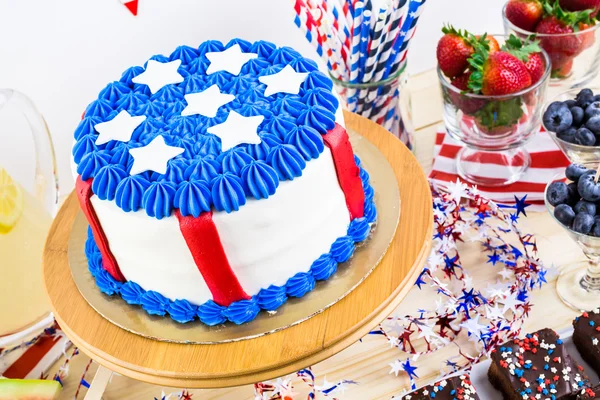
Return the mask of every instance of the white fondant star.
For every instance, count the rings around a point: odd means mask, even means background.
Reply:
[[[169,84],[173,84],[183,82],[184,78],[177,71],[182,61],[178,59],[170,62],[163,63],[153,60],[148,61],[145,71],[139,75],[135,76],[132,80],[133,83],[146,84],[153,95],[155,93],[163,87]]]
[[[182,110],[181,115],[186,116],[199,114],[209,118],[214,118],[217,114],[219,108],[235,99],[235,95],[222,93],[217,85],[214,84],[202,92],[187,94],[184,97],[187,103],[186,108]]]
[[[255,53],[243,53],[238,43],[221,52],[210,52],[206,53],[206,56],[210,62],[210,64],[205,73],[208,75],[221,71],[226,71],[236,76],[240,73],[242,66],[251,59],[257,58],[259,56]]]
[[[167,162],[178,155],[184,152],[183,148],[176,147],[167,145],[164,140],[163,136],[159,135],[152,140],[147,146],[129,149],[129,152],[134,159],[134,162],[129,175],[135,175],[147,171],[153,171],[161,174],[165,174],[167,170]]]
[[[258,127],[264,119],[263,115],[246,117],[241,115],[234,111],[231,111],[228,116],[225,122],[211,127],[207,129],[207,132],[216,135],[221,139],[222,147],[222,151],[224,152],[242,143],[251,144],[261,144],[261,138],[257,135]]]
[[[134,131],[146,118],[146,116],[131,116],[126,110],[122,110],[116,117],[109,121],[103,122],[95,125],[94,128],[99,133],[95,143],[97,145],[101,145],[113,140],[124,142],[129,142]]]
[[[308,73],[300,73],[295,71],[290,65],[286,65],[282,70],[274,74],[259,77],[259,81],[267,85],[264,95],[267,97],[277,93],[299,94],[300,85],[306,80]]]

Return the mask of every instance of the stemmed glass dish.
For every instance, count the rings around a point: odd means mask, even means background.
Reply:
[[[452,84],[438,66],[437,70],[442,92],[444,105],[444,122],[449,135],[465,145],[456,156],[457,172],[461,178],[475,184],[485,186],[502,186],[518,181],[531,164],[530,154],[522,147],[534,134],[538,133],[541,122],[542,107],[550,74],[550,61],[548,55],[542,50],[543,59],[546,67],[542,78],[531,86],[521,91],[507,95],[497,96],[489,96],[463,92]],[[494,36],[500,45],[507,39],[503,36]]]

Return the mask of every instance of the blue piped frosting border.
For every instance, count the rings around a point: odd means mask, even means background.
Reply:
[[[197,48],[181,45],[170,56],[156,55],[149,59],[160,62],[182,60],[178,70],[185,80],[177,84],[168,84],[152,95],[146,84],[133,83],[132,79],[144,72],[145,67],[131,67],[124,72],[119,80],[108,84],[88,107],[74,134],[76,142],[72,150],[74,161],[83,180],[94,179],[94,193],[102,200],[112,201],[126,213],[143,208],[149,216],[159,219],[169,216],[174,209],[179,209],[183,216],[195,215],[211,206],[220,211],[234,212],[244,205],[248,197],[262,199],[274,195],[281,180],[292,180],[301,175],[307,163],[320,156],[324,148],[322,136],[335,126],[335,114],[340,105],[334,93],[331,79],[318,70],[317,64],[288,47],[277,48],[274,44],[264,41],[249,42],[239,39],[234,39],[225,45],[218,41],[206,41]],[[263,115],[265,120],[258,126],[259,144],[241,144],[225,152],[221,152],[221,139],[206,130],[225,121],[231,110],[246,117]],[[167,145],[183,148],[184,152],[168,162],[166,174],[147,172],[130,176],[133,160],[130,149],[148,145],[159,134]],[[201,92],[216,84],[221,92],[235,95],[235,99],[219,108],[216,117],[210,118],[200,115],[182,116],[181,112],[187,105],[184,95]],[[146,116],[145,120],[136,128],[129,142],[110,141],[104,144],[96,144],[97,134],[95,124],[110,121],[123,109],[133,116]],[[225,71],[206,74],[209,63],[206,52],[222,51],[236,44],[245,52],[255,53],[259,56],[248,61],[237,76]],[[282,93],[265,96],[266,85],[259,81],[259,77],[274,74],[282,70],[287,64],[296,71],[308,74],[297,95]]]
[[[94,277],[100,290],[107,295],[120,295],[128,304],[139,305],[151,315],[168,316],[180,323],[186,323],[198,319],[206,325],[218,325],[229,321],[239,325],[253,320],[261,310],[271,311],[276,309],[286,302],[288,297],[301,297],[315,288],[316,280],[326,280],[336,272],[338,264],[349,260],[353,254],[357,244],[366,240],[369,236],[372,224],[378,219],[374,198],[374,191],[369,182],[369,174],[361,167],[359,158],[355,156],[356,162],[360,169],[360,176],[365,196],[364,217],[352,219],[346,235],[337,239],[332,245],[329,253],[324,254],[314,261],[309,271],[305,273],[298,273],[289,279],[284,286],[271,286],[261,289],[258,294],[247,300],[236,301],[227,307],[220,306],[211,300],[197,307],[186,300],[171,300],[154,291],[147,291],[131,280],[125,283],[118,282],[102,268],[102,257],[93,237],[91,230],[88,230],[88,237],[85,247],[89,270]]]

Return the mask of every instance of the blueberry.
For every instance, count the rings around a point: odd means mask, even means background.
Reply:
[[[596,237],[600,237],[600,225],[596,220],[596,223],[594,224],[590,233],[591,235]]]
[[[576,215],[572,208],[568,205],[564,204],[561,204],[554,209],[554,215],[558,221],[560,221],[564,226],[570,227]]]
[[[574,210],[576,214],[583,212],[592,215],[592,216],[596,214],[596,204],[594,203],[583,200],[581,200],[575,205]]]
[[[600,114],[599,116],[595,116],[586,121],[585,126],[587,128],[591,131],[596,135],[600,134]]]
[[[585,166],[581,164],[574,163],[572,164],[571,164],[566,168],[565,173],[566,177],[571,181],[576,182],[582,175],[588,171],[592,171],[588,170]]]
[[[577,131],[577,129],[573,127],[571,127],[557,134],[557,137],[562,140],[566,142],[575,144],[576,142],[575,135]]]
[[[564,104],[567,105],[568,108],[573,108],[571,107],[577,106],[577,101],[575,100],[570,100],[572,99],[564,101]]]
[[[583,123],[585,113],[583,109],[582,108],[578,106],[573,106],[575,107],[570,108],[571,113],[573,117],[573,121],[572,124],[573,126],[578,127]]]
[[[554,206],[565,203],[569,197],[569,193],[567,185],[565,182],[558,181],[552,182],[549,186],[547,190],[547,199],[550,204]]]
[[[543,122],[545,127],[549,130],[555,132],[560,132],[570,128],[573,121],[573,116],[570,110],[564,103],[560,102],[552,102],[546,111],[543,116]]]
[[[568,193],[568,197],[566,203],[567,204],[573,207],[575,206],[575,205],[581,198],[577,189],[577,182],[573,182],[567,185]]]
[[[600,94],[596,95],[594,97],[594,101],[600,101]]]
[[[586,120],[592,118],[593,116],[600,115],[600,102],[595,101],[590,104],[585,110],[585,116]]]
[[[594,218],[592,215],[585,213],[579,213],[574,217],[572,229],[575,231],[587,235],[591,230],[595,222]]]
[[[575,134],[575,143],[580,145],[589,146],[594,146],[596,141],[596,136],[588,129],[584,127],[582,127],[577,130]]]
[[[584,109],[590,104],[594,101],[594,95],[591,89],[582,89],[577,95],[575,99],[577,101],[578,105]]]
[[[583,199],[592,202],[596,202],[600,200],[600,184],[595,182],[595,175],[591,174],[583,174],[580,178],[577,184],[578,191]]]

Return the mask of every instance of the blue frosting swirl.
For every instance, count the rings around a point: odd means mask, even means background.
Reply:
[[[332,245],[330,250],[333,258],[340,263],[344,262],[350,259],[354,252],[355,248],[354,242],[351,236],[344,236],[337,239]]]
[[[75,144],[72,151],[73,156],[76,163],[80,163],[82,158],[86,155],[94,152],[99,149],[95,142],[98,136],[96,134],[90,133],[79,138]]]
[[[171,302],[167,310],[173,320],[180,323],[186,323],[191,321],[195,319],[197,312],[198,308],[194,306],[189,302],[184,300],[176,300]]]
[[[280,114],[281,115],[274,115],[270,118],[263,121],[263,130],[273,133],[283,140],[285,137],[285,135],[297,126],[294,120],[284,115]]]
[[[364,189],[365,193],[365,202],[370,202],[373,200],[374,196],[374,189],[370,186],[368,186]]]
[[[186,216],[190,215],[197,218],[203,212],[209,212],[211,205],[211,193],[206,182],[199,180],[183,181],[179,186],[176,193],[174,202],[176,207],[179,208],[181,215]]]
[[[335,273],[337,269],[337,260],[333,259],[330,253],[326,253],[328,254],[324,254],[314,261],[311,267],[310,271],[313,276],[316,280],[325,280]]]
[[[104,120],[104,121],[108,120],[108,116],[112,113],[113,110],[110,103],[104,100],[99,99],[94,101],[87,107],[85,112],[85,116],[91,117],[96,116]]]
[[[375,205],[375,203],[371,201],[372,202],[365,202],[364,212],[364,216],[367,220],[369,223],[373,223],[376,221],[377,217],[377,213]]]
[[[242,115],[246,117],[262,115],[266,118],[272,118],[273,114],[272,112],[266,109],[264,105],[259,102],[255,102],[252,104],[245,104],[239,108],[238,107],[235,111]]]
[[[217,304],[212,300],[208,300],[207,302],[199,306],[197,314],[201,322],[209,326],[213,326],[225,323],[227,319],[224,315],[225,307],[221,306]]]
[[[75,140],[78,140],[84,136],[91,134],[97,134],[94,127],[99,123],[103,122],[101,118],[93,116],[86,116],[81,120],[76,129],[74,135]]]
[[[100,291],[108,295],[113,295],[120,292],[119,291],[122,284],[114,279],[107,271],[103,269],[99,269],[96,273],[95,277],[97,285]]]
[[[188,72],[191,74],[205,74],[206,71],[210,63],[205,57],[199,57],[190,62],[187,66]]]
[[[173,159],[168,162],[167,166],[167,170],[165,174],[160,174],[156,172],[152,172],[152,180],[164,180],[169,181],[177,185],[185,180],[185,172],[188,168],[188,164],[186,160],[182,159]],[[185,148],[185,141],[180,139],[177,144],[167,143],[167,144]]]
[[[307,125],[312,127],[322,134],[326,134],[327,132],[335,127],[335,115],[326,108],[321,106],[312,106],[307,109],[301,113],[297,120],[298,124]]]
[[[338,110],[339,102],[335,95],[330,91],[326,90],[322,88],[316,88],[314,89],[307,90],[302,98],[303,103],[309,106],[321,106],[325,108],[329,111],[334,114]]]
[[[248,322],[254,319],[257,315],[260,309],[255,299],[249,300],[241,300],[233,303],[223,311],[223,315],[230,321],[238,325]]]
[[[256,54],[260,57],[268,59],[275,50],[276,50],[277,46],[273,43],[266,41],[260,40],[253,43],[249,51]]]
[[[204,91],[207,88],[206,85],[205,79],[201,76],[197,74],[193,74],[186,77],[183,83],[185,92],[189,94],[190,93],[196,93]]]
[[[370,224],[364,216],[360,218],[356,218],[352,220],[349,226],[347,234],[350,236],[355,243],[361,242],[367,239],[370,233]]]
[[[132,176],[128,176],[121,181],[116,188],[115,199],[117,206],[126,212],[136,211],[143,205],[143,196],[145,192],[150,186],[150,182],[141,175],[140,174]]]
[[[83,181],[87,180],[94,177],[100,169],[108,164],[110,160],[110,154],[105,151],[96,151],[98,152],[93,152],[86,155],[82,158],[77,168],[77,171]]]
[[[370,177],[368,173],[365,169],[361,168],[360,171],[359,176],[363,184],[363,187],[369,183],[370,179]],[[358,162],[357,164],[360,168],[360,164]]]
[[[139,66],[134,66],[129,68],[125,71],[123,73],[121,76],[120,81],[121,82],[132,88],[134,87],[134,83],[132,81],[133,78],[138,75],[144,72],[144,68],[143,68]]]
[[[319,71],[313,71],[309,73],[306,79],[302,84],[302,88],[306,90],[318,88],[323,88],[329,90],[333,90],[333,83],[330,78],[326,76],[326,75]]]
[[[286,286],[279,286],[271,285],[267,288],[264,288],[260,290],[257,296],[258,305],[262,309],[269,311],[275,310],[285,303],[287,301]]]
[[[208,158],[204,158],[195,160],[185,171],[185,179],[192,180],[196,179],[203,180],[207,182],[211,182],[218,174],[222,172],[220,164],[216,161]]]
[[[303,125],[295,128],[286,135],[284,142],[289,145],[293,145],[300,153],[304,158],[307,161],[318,158],[324,149],[324,144],[321,135],[314,129],[309,126]]]
[[[361,165],[361,161],[359,157],[355,154],[354,157],[355,163],[359,168]],[[361,169],[361,174],[363,170],[364,169]],[[362,177],[361,178],[362,180]]]
[[[307,72],[317,71],[318,69],[318,65],[312,60],[306,58],[301,57],[297,58],[296,58],[290,62],[290,66],[292,66],[296,72],[306,73]]]
[[[262,72],[262,70],[270,66],[269,62],[261,57],[257,57],[259,58],[250,59],[247,63],[243,65],[241,70],[241,74],[252,74],[257,75]]]
[[[132,281],[128,281],[123,284],[120,290],[121,297],[129,304],[134,305],[142,305],[142,298],[145,292],[138,284]]]
[[[99,271],[103,270],[102,257],[101,253],[99,251],[93,255],[89,260],[89,269],[93,276],[94,276],[95,278]]]
[[[246,104],[254,104],[258,102],[264,102],[264,96],[263,96],[266,86],[261,84],[262,85],[256,85],[248,89],[241,94],[237,95],[237,99],[242,102]]]
[[[198,49],[200,55],[204,55],[208,52],[220,52],[224,50],[225,48],[223,44],[220,41],[216,40],[207,40],[200,45]]]
[[[162,316],[166,315],[168,309],[171,301],[159,293],[154,291],[146,291],[142,296],[141,301],[141,305],[149,314]]]
[[[314,277],[310,273],[306,273],[300,272],[295,275],[288,280],[286,284],[286,291],[289,297],[302,297],[308,292],[314,289],[316,282]]]
[[[99,199],[112,201],[115,197],[117,187],[121,181],[128,176],[127,172],[119,166],[115,165],[106,165],[98,171],[92,183],[92,191]]]
[[[231,73],[224,71],[218,71],[206,77],[207,82],[207,86],[214,85],[215,83],[218,87],[222,87],[225,85],[234,77]]]
[[[176,191],[174,184],[166,181],[159,181],[155,182],[152,182],[145,192],[142,198],[142,205],[149,216],[161,219],[170,215],[172,210]]]
[[[303,57],[298,52],[290,47],[285,46],[280,48],[275,49],[268,58],[269,61],[274,64],[279,64],[286,65],[291,63],[294,59]]]
[[[161,54],[157,54],[150,57],[150,60],[153,60],[161,63],[165,63],[169,62],[169,58]],[[144,63],[144,68],[148,67],[147,66],[147,63],[148,62]]]
[[[230,94],[235,94],[246,90],[254,85],[254,81],[248,77],[238,76],[233,78],[227,83],[223,85],[222,90],[223,91]]]
[[[121,82],[112,82],[107,85],[99,94],[98,98],[105,100],[111,104],[115,104],[119,98],[125,95],[130,93],[132,91],[130,87],[125,84]]]
[[[218,156],[221,151],[221,140],[216,136],[212,134],[207,134],[199,137],[194,149],[197,154],[205,156],[207,155]]]
[[[230,172],[234,174],[239,176],[243,167],[255,160],[242,148],[234,148],[224,153],[221,158],[221,163],[223,172]]]
[[[157,101],[167,103],[171,103],[180,102],[183,98],[183,89],[177,86],[173,85],[167,85],[163,87],[149,98],[153,101]]]
[[[225,48],[229,48],[237,44],[239,45],[242,52],[250,52],[250,50],[252,45],[253,44],[248,41],[238,38],[234,38],[229,41],[225,46]]]
[[[278,173],[269,165],[262,161],[253,161],[242,168],[241,175],[246,193],[251,194],[255,199],[267,198],[275,193],[279,183]]]
[[[148,102],[148,96],[141,94],[132,92],[126,94],[119,99],[116,103],[116,107],[120,109],[127,110],[130,114],[137,111],[139,107]]]
[[[212,182],[212,186],[211,193],[215,209],[219,211],[223,211],[230,213],[237,210],[246,203],[246,197],[244,191],[242,182],[239,177],[228,172],[218,175]]]
[[[273,167],[281,180],[291,180],[302,175],[302,171],[306,167],[306,163],[304,159],[297,149],[289,145],[284,144],[276,146],[271,149],[267,157],[267,163]]]
[[[166,109],[163,114],[163,119],[166,121],[170,122],[169,120],[172,118],[180,116],[181,113],[186,106],[181,102],[174,102],[176,103],[171,103],[172,105],[166,108]]]
[[[257,144],[248,144],[246,147],[246,151],[256,160],[266,160],[267,157],[272,147],[282,144],[282,140],[273,134],[267,133],[259,133],[259,137],[261,138],[261,143]]]
[[[182,62],[182,64],[188,64],[192,61],[198,57],[198,50],[194,48],[187,46],[183,45],[176,48],[171,54],[169,58],[170,61],[173,61],[179,58]]]
[[[134,131],[132,135],[132,140],[136,140],[140,141],[141,138],[145,138],[150,134],[156,135],[163,129],[167,126],[160,121],[152,118],[146,118]]]
[[[299,117],[302,112],[307,108],[305,103],[303,101],[299,96],[292,95],[288,95],[288,96],[278,99],[273,103],[272,110],[273,112],[278,114],[283,113],[289,114],[289,116],[295,118]]]

